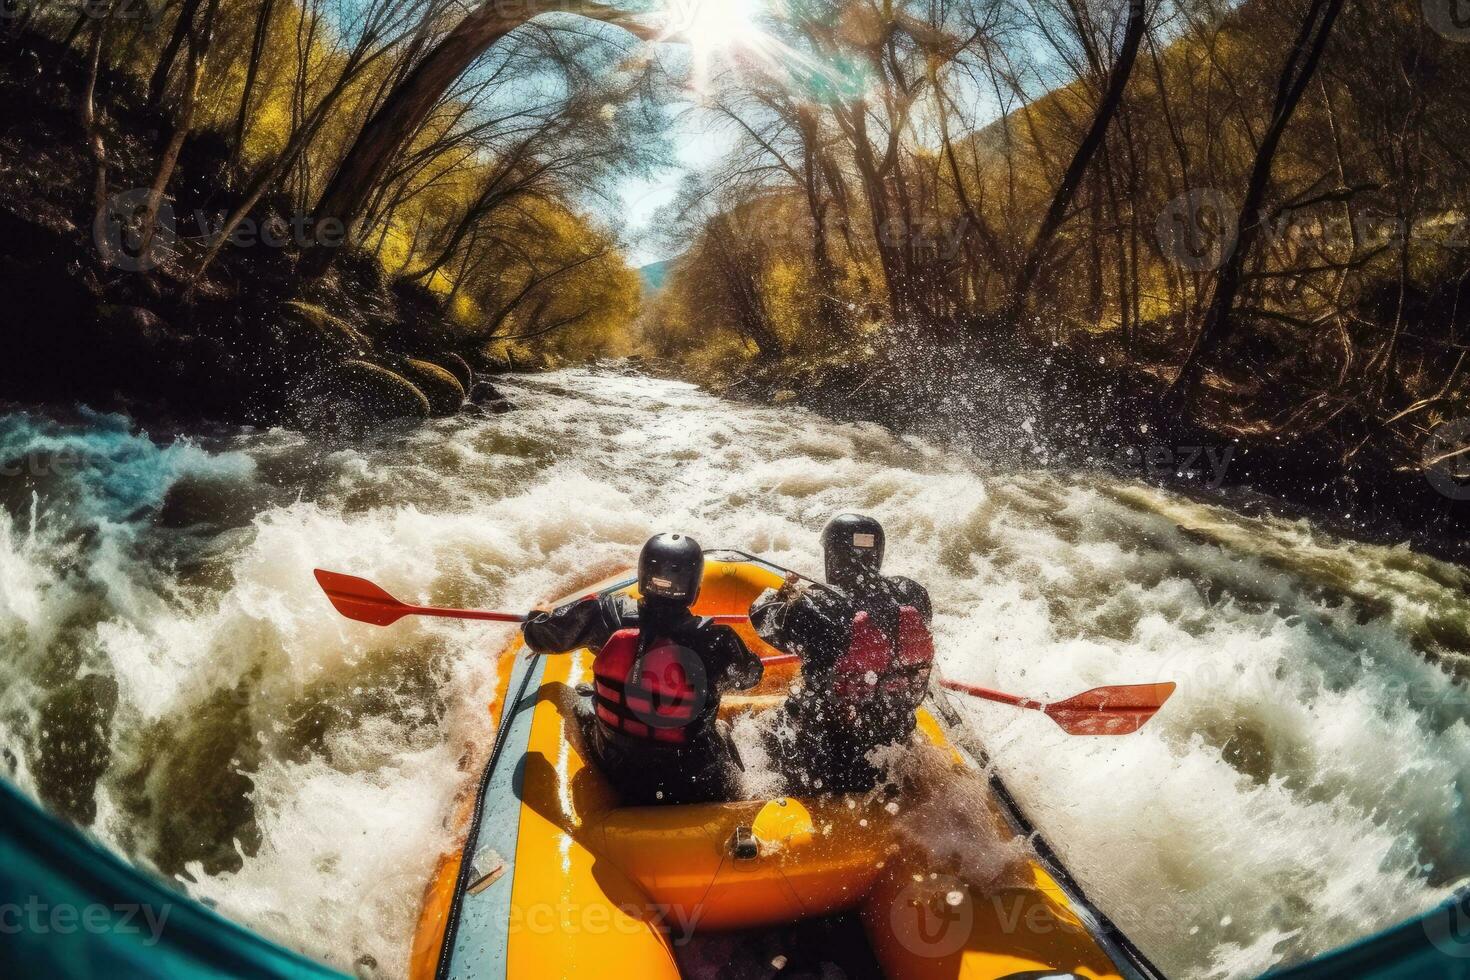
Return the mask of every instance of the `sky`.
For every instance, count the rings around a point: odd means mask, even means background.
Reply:
[[[687,174],[707,170],[733,149],[737,140],[732,130],[717,125],[690,100],[669,106],[669,137],[676,163],[645,178],[622,180],[613,190],[614,223],[623,230],[630,262],[635,268],[676,257],[650,233],[662,208],[674,201]],[[658,45],[660,56],[669,59],[668,66],[675,75],[686,74],[693,98],[710,76],[728,65],[727,57],[747,48],[777,64],[785,62],[785,55],[756,26],[768,0],[664,0],[688,41]],[[981,126],[999,116],[999,108],[990,94],[974,90],[962,79],[951,80],[950,98],[967,104],[969,118]],[[1037,52],[1036,57],[1045,62],[1045,52]],[[923,129],[922,119],[916,119],[919,129]]]
[[[672,257],[646,236],[659,210],[674,200],[686,175],[707,169],[731,148],[729,133],[709,128],[696,112],[689,111],[689,105],[671,107],[671,142],[676,153],[677,164],[645,179],[624,179],[616,189],[616,196],[621,204],[619,219],[625,226],[625,234],[629,241],[629,262],[636,268]]]
[[[730,128],[718,125],[710,115],[700,111],[696,103],[700,77],[724,68],[726,49],[740,49],[738,34],[729,42],[704,53],[705,62],[692,67],[681,63],[681,52],[688,50],[679,45],[660,45],[660,55],[667,59],[672,74],[689,73],[692,100],[677,102],[667,108],[670,129],[668,135],[676,163],[645,178],[621,180],[613,190],[613,205],[618,212],[608,217],[623,230],[629,263],[636,268],[672,258],[667,244],[661,245],[649,232],[654,226],[660,209],[674,201],[687,175],[708,170],[735,147],[736,135]],[[968,93],[985,107],[970,106],[972,119],[988,122],[999,114],[991,96],[968,92],[963,82],[956,82],[949,96],[965,102]],[[750,8],[758,6],[758,0],[704,0],[711,3],[737,3]]]
[[[660,209],[674,200],[687,174],[706,170],[735,145],[731,133],[711,125],[710,118],[688,101],[669,106],[670,140],[677,162],[645,179],[625,180],[615,190],[621,208],[615,220],[624,227],[629,244],[629,262],[636,267],[674,257],[647,235]],[[760,48],[764,35],[758,24],[769,12],[769,0],[659,0],[652,6],[663,10],[668,20],[668,43],[657,46],[672,73],[685,77],[693,95],[704,88],[710,77],[728,65],[727,57],[746,48]]]

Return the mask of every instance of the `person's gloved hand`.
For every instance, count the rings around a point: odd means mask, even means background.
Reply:
[[[783,582],[776,595],[779,600],[786,601],[796,597],[803,591],[803,579],[795,573],[790,573]]]

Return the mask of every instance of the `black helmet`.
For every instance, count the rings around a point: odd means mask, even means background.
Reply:
[[[879,575],[883,564],[886,540],[882,525],[873,518],[852,514],[844,514],[833,519],[823,531],[822,538],[828,583],[841,587],[853,585],[863,579]]]
[[[695,540],[685,535],[675,534],[661,534],[649,540],[642,550],[639,563],[639,589],[644,598],[655,597],[674,601],[684,606],[691,606],[697,599],[701,588],[704,566],[703,550]]]

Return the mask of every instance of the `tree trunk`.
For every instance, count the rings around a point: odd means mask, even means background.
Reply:
[[[815,114],[807,107],[798,110],[798,125],[803,147],[803,185],[809,214],[813,223],[812,252],[813,265],[819,284],[818,317],[826,334],[830,337],[841,329],[835,294],[838,272],[831,256],[827,224],[828,201],[823,200],[820,185],[820,131]]]
[[[192,36],[194,30],[193,23],[202,0],[184,0],[172,34],[160,57],[150,81],[148,91],[149,104],[156,107],[161,105],[165,96],[172,69],[180,51],[187,39]]]
[[[257,16],[240,105],[233,128],[228,170],[232,173],[236,170],[243,156],[249,121],[249,110],[268,36],[270,20],[277,0],[263,0]]]
[[[97,20],[93,28],[88,51],[88,75],[79,108],[80,123],[87,136],[89,151],[95,167],[93,193],[94,223],[100,222],[108,206],[108,187],[106,145],[97,119],[95,103],[97,85],[100,73],[102,48],[114,5],[110,4]]]
[[[875,242],[889,297],[890,313],[896,319],[903,319],[909,312],[908,292],[903,263],[894,247],[892,222],[886,182],[868,138],[866,122],[867,106],[860,101],[852,108],[849,137],[863,190],[868,200],[868,208]]]
[[[210,0],[204,16],[204,23],[189,35],[184,101],[173,133],[161,159],[145,208],[140,255],[149,255],[157,230],[157,220],[168,185],[175,170],[185,142],[192,128],[202,76],[212,41],[218,0]]]
[[[1130,0],[1129,16],[1121,51],[1090,128],[1078,148],[1056,191],[1038,234],[1029,251],[1014,291],[1012,306],[1016,313],[1023,309],[1055,237],[1067,219],[1072,203],[1090,164],[1103,142],[1111,122],[1119,109],[1137,57],[1146,24],[1146,5],[1144,0]]]
[[[1272,120],[1256,154],[1247,193],[1238,218],[1237,244],[1217,274],[1214,295],[1195,343],[1165,397],[1165,407],[1174,413],[1188,405],[1203,375],[1205,359],[1217,352],[1232,332],[1235,301],[1243,283],[1246,265],[1262,232],[1264,199],[1270,182],[1276,153],[1303,95],[1317,69],[1336,20],[1344,5],[1344,0],[1314,0],[1280,77]]]

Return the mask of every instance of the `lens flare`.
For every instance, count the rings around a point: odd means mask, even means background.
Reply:
[[[667,12],[668,22],[667,36],[685,41],[698,53],[713,53],[755,43],[764,35],[757,21],[762,8],[758,0],[670,0]]]
[[[760,25],[761,18],[766,12],[764,0],[669,0],[665,12],[664,40],[687,47],[690,59],[690,87],[697,92],[707,92],[710,87],[712,65],[718,60],[752,55],[770,60],[773,40]]]

